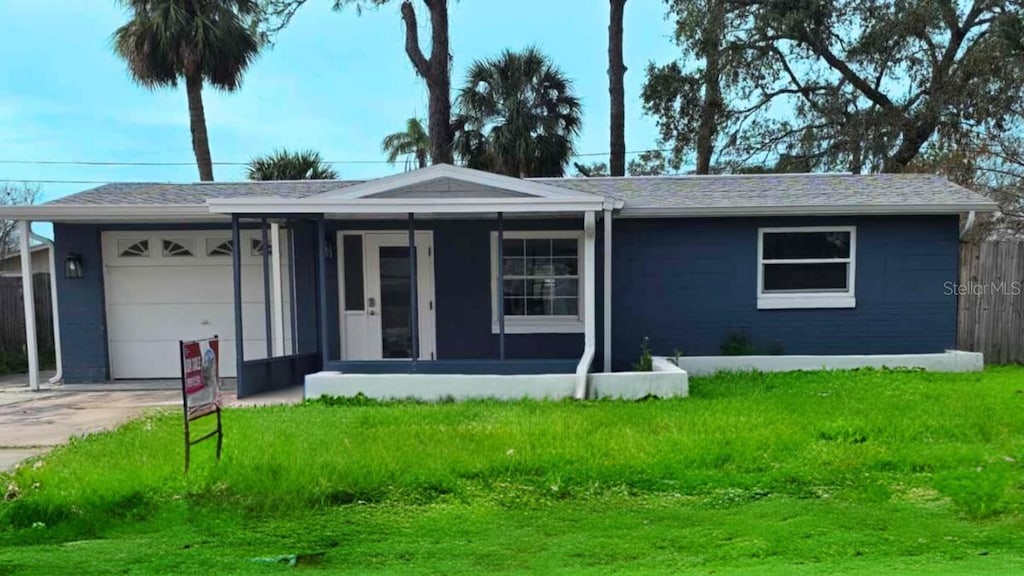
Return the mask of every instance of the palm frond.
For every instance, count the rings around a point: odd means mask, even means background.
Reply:
[[[456,98],[456,107],[459,120],[455,138],[456,152],[466,165],[513,176],[562,176],[574,151],[574,140],[580,133],[582,109],[579,99],[574,95],[571,81],[537,48],[531,47],[518,52],[507,50],[494,58],[475,61],[469,68],[465,81]]]
[[[281,148],[266,156],[253,158],[249,163],[247,170],[247,177],[251,180],[329,180],[337,179],[338,175],[335,170],[324,162],[319,152],[310,150],[290,152]]]

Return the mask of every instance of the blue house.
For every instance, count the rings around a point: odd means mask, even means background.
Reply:
[[[369,181],[311,181],[175,184],[108,184],[41,205],[2,208],[0,218],[53,222],[56,261],[63,269],[56,274],[63,379],[68,383],[179,377],[178,340],[220,335],[222,376],[237,377],[240,395],[297,382],[315,374],[542,375],[625,371],[635,363],[645,338],[654,354],[719,355],[727,342],[741,342],[754,353],[827,355],[932,353],[956,347],[956,298],[945,286],[957,280],[961,220],[997,208],[991,200],[937,176],[912,174],[858,175],[814,174],[600,178],[518,179],[447,165],[436,166]]]

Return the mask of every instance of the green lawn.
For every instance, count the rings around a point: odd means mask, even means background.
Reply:
[[[297,553],[326,553],[310,570],[337,573],[477,574],[481,573],[812,574],[831,573],[1024,574],[1024,368],[999,367],[963,375],[877,371],[724,375],[691,381],[691,399],[637,402],[542,402],[379,405],[355,402],[227,411],[224,460],[214,465],[211,444],[197,448],[192,474],[183,478],[180,414],[156,414],[109,433],[78,440],[0,480],[0,556],[0,574],[284,573],[294,568],[257,559]]]

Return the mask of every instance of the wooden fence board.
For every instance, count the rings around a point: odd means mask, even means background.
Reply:
[[[958,328],[957,345],[959,349],[984,353],[986,363],[1024,363],[1024,242],[1000,241],[961,244],[960,289],[966,291],[958,297]]]
[[[25,329],[21,277],[0,277],[0,355],[15,355],[23,352],[25,348]],[[49,281],[49,274],[42,273],[33,275],[33,282],[38,346],[41,355],[51,354],[54,347],[52,320],[52,302]]]

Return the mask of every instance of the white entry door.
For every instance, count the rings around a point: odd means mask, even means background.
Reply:
[[[342,285],[343,317],[343,358],[347,360],[371,360],[410,359],[412,355],[412,291],[409,242],[408,232],[367,232],[359,235],[362,239],[362,269],[339,260],[339,268],[351,274],[363,273],[363,302],[345,302],[346,293],[351,300],[356,292],[344,290],[345,283],[359,282],[357,278],[344,278]],[[418,325],[418,359],[429,360],[436,357],[435,342],[434,284],[432,232],[416,232]],[[343,237],[352,235],[341,233],[339,237],[339,255],[354,259],[361,255],[353,253],[352,245],[345,246]]]

